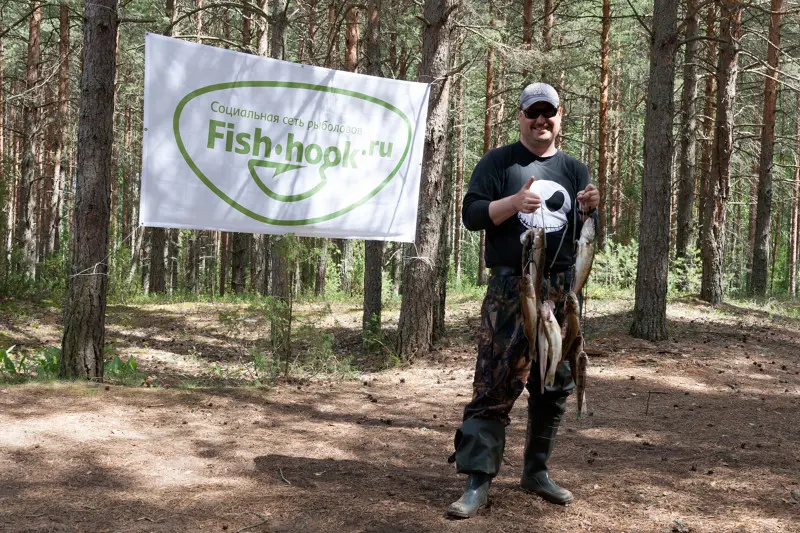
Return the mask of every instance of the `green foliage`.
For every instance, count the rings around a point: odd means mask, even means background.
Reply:
[[[373,317],[368,322],[367,327],[362,332],[362,345],[365,352],[377,355],[380,359],[379,367],[383,369],[395,368],[405,364],[401,357],[396,352],[394,339],[390,338],[382,329],[378,323],[377,317]]]
[[[36,291],[55,302],[62,302],[66,294],[67,288],[67,279],[68,269],[64,254],[59,253],[50,255],[39,265],[39,272],[37,281],[35,285]]]
[[[303,347],[297,351],[302,354],[292,362],[292,373],[305,374],[311,376],[319,374],[334,374],[354,379],[356,372],[352,366],[352,356],[337,357],[333,350],[334,336],[308,324],[297,328],[296,334],[298,347]]]
[[[25,353],[15,351],[15,345],[5,349],[0,349],[0,381],[24,382],[32,379],[45,380],[52,380],[58,377],[61,359],[61,349],[54,346],[48,346],[32,357]]]
[[[0,294],[11,297],[18,298],[27,298],[33,296],[34,282],[32,281],[23,267],[23,250],[20,248],[16,248],[11,251],[9,270],[6,274],[0,281]]]
[[[594,284],[600,284],[608,287],[625,288],[635,287],[638,256],[638,243],[634,241],[627,245],[607,241],[605,250],[595,255],[590,281]]]
[[[22,367],[24,364],[24,356],[22,356],[22,361],[15,362],[11,357],[16,345],[13,345],[8,348],[0,350],[0,373],[15,377],[22,372]]]
[[[673,260],[670,269],[668,279],[668,295],[673,297],[699,293],[700,291],[702,269],[700,261],[699,250],[688,250],[689,256],[685,258],[677,258]]]
[[[104,369],[105,376],[118,377],[137,373],[137,364],[135,358],[131,355],[126,361],[122,361],[119,356],[115,354],[110,360],[105,362]]]
[[[37,362],[37,377],[41,378],[52,379],[57,378],[60,369],[61,359],[61,348],[54,346],[46,346],[43,351]]]

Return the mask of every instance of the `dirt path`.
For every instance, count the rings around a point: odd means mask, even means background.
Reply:
[[[469,521],[448,521],[443,509],[460,495],[464,482],[446,462],[463,405],[469,398],[474,360],[471,338],[477,324],[475,303],[464,304],[450,313],[449,341],[429,359],[403,368],[362,372],[357,379],[281,382],[266,388],[240,387],[196,388],[186,376],[231,378],[235,373],[219,366],[235,363],[259,334],[255,325],[233,337],[223,331],[217,308],[200,305],[112,309],[109,334],[122,357],[135,353],[141,369],[154,376],[157,387],[41,384],[0,385],[0,532],[451,532],[472,531],[507,532],[721,533],[800,532],[800,321],[727,306],[715,310],[691,301],[670,305],[671,341],[656,346],[627,336],[629,302],[591,305],[587,326],[590,344],[589,416],[577,422],[572,398],[551,464],[553,476],[576,494],[576,502],[565,508],[548,504],[518,489],[525,425],[525,398],[517,402],[507,434],[506,463],[492,487],[491,510]],[[0,316],[3,342],[34,346],[58,340],[55,311],[29,310]],[[356,350],[359,312],[342,306],[326,314],[336,354]]]

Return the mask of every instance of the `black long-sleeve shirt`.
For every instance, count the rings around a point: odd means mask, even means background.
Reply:
[[[520,142],[488,151],[478,163],[473,173],[463,202],[462,217],[465,227],[470,230],[486,230],[486,267],[505,266],[516,268],[522,264],[521,234],[530,227],[545,227],[546,236],[547,264],[551,273],[561,272],[571,267],[574,261],[574,238],[578,236],[581,224],[576,212],[577,205],[576,197],[590,182],[588,167],[578,160],[559,151],[554,156],[540,157],[532,153]],[[531,189],[542,197],[542,207],[533,214],[529,215],[518,213],[498,225],[494,224],[489,215],[489,203],[513,195],[526,183],[531,176],[535,176],[535,181]]]

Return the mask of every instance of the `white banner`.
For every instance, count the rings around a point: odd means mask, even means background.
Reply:
[[[140,213],[141,226],[225,230],[229,231],[410,242],[414,241],[429,89],[426,84],[387,79],[285,62],[187,42],[153,34],[146,35],[143,164]]]

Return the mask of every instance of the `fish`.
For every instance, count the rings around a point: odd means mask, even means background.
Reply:
[[[577,295],[570,290],[567,294],[564,306],[565,316],[565,332],[564,339],[562,344],[564,352],[562,359],[568,360],[574,381],[577,365],[577,355],[582,350],[583,341],[578,314],[578,300]]]
[[[523,277],[522,292],[522,311],[524,323],[524,331],[529,343],[529,356],[531,361],[538,360],[540,365],[544,362],[545,368],[540,370],[543,383],[546,367],[548,344],[543,344],[544,334],[542,321],[538,320],[539,316],[539,305],[541,301],[541,289],[543,277],[544,253],[545,248],[544,233],[543,228],[533,228],[523,233],[520,238],[523,247],[522,262]],[[539,352],[544,348],[544,358],[536,353],[537,333],[540,333]]]
[[[576,386],[577,406],[577,418],[580,419],[583,417],[584,410],[586,406],[585,395],[586,383],[588,368],[588,356],[582,348],[577,357],[577,372],[574,374]]]
[[[540,391],[543,395],[545,388],[545,381],[547,368],[549,345],[548,338],[545,329],[543,320],[538,320],[538,339],[536,343],[538,347],[538,357],[537,357],[540,382]]]
[[[522,283],[522,300],[521,304],[522,308],[524,332],[529,342],[529,353],[531,361],[536,359],[534,351],[534,345],[536,341],[537,325],[537,296],[534,290],[534,283],[529,274],[525,274]]]
[[[583,224],[579,240],[577,242],[577,248],[574,281],[572,288],[576,294],[580,293],[588,278],[591,270],[595,252],[596,234],[595,223],[593,218],[589,218]]]
[[[538,300],[541,296],[541,288],[543,279],[545,251],[545,234],[543,228],[532,228],[523,233],[520,239],[523,246],[522,265],[522,272],[529,275],[532,283],[533,294],[537,300],[536,305],[538,309]]]
[[[553,312],[553,303],[549,300],[539,305],[539,311],[540,319],[543,325],[544,334],[548,343],[547,356],[547,370],[544,381],[544,386],[552,386],[554,383],[556,370],[561,360],[562,354],[562,344],[561,329],[557,321]]]

